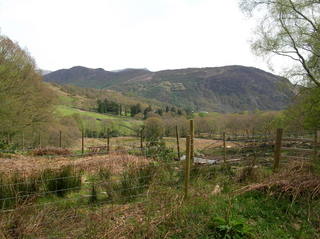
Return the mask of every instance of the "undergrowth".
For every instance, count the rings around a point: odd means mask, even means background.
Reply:
[[[44,191],[48,193],[53,194],[59,197],[63,197],[67,194],[73,191],[77,191],[81,189],[81,172],[77,171],[71,166],[65,166],[58,170],[48,169],[43,172],[41,176],[41,177],[43,184]]]
[[[215,166],[201,166],[193,167],[191,173],[189,196],[187,200],[183,200],[183,184],[180,180],[182,169],[182,164],[163,164],[156,162],[140,167],[130,166],[118,175],[114,175],[107,169],[101,169],[98,174],[91,177],[97,181],[89,186],[89,202],[95,205],[94,207],[83,206],[75,204],[68,208],[55,205],[41,209],[31,208],[0,217],[0,230],[4,238],[110,238],[127,238],[138,239],[142,238],[201,239],[248,239],[255,238],[278,239],[319,239],[320,200],[316,198],[305,197],[304,193],[293,199],[289,193],[286,197],[283,191],[280,195],[277,187],[271,187],[267,190],[254,189],[247,191],[240,191],[245,187],[260,184],[271,178],[268,173],[260,172],[258,177],[252,177],[251,169],[241,174],[238,169],[229,165]],[[277,182],[277,178],[282,176],[274,173],[272,182]],[[133,199],[144,193],[144,201]],[[105,191],[105,199],[98,195]],[[298,168],[295,173],[304,171]],[[239,174],[242,180],[239,181]]]

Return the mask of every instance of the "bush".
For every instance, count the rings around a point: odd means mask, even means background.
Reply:
[[[218,239],[222,238],[229,239],[245,239],[252,238],[251,229],[248,225],[246,225],[242,220],[238,220],[232,219],[228,220],[218,217],[214,217],[216,218],[213,218],[209,227],[211,229],[212,233],[212,238]]]
[[[0,150],[2,150],[6,152],[9,152],[13,153],[18,149],[18,145],[16,144],[9,144],[4,140],[0,140]]]
[[[261,177],[261,172],[257,167],[253,166],[250,166],[242,168],[238,176],[237,177],[237,181],[241,183],[251,181],[258,181]]]
[[[0,175],[0,208],[9,208],[15,206],[20,205],[31,199],[37,198],[39,190],[40,190],[39,183],[36,177],[33,176],[28,178],[22,177],[16,172],[13,176],[9,177],[6,175]]]
[[[98,174],[99,179],[105,181],[111,180],[110,179],[112,175],[112,174],[109,168],[100,168]]]
[[[63,197],[68,193],[72,191],[77,191],[81,189],[81,172],[77,171],[73,168],[70,166],[66,166],[58,170],[56,170],[48,169],[44,171],[41,177],[43,184],[45,192],[56,195],[59,197]]]
[[[211,180],[215,178],[217,174],[216,170],[217,172],[216,166],[200,165],[195,165],[191,167],[190,174],[190,178],[193,179],[200,178],[200,177],[207,180]]]
[[[173,149],[169,148],[166,147],[164,142],[162,141],[161,141],[157,144],[151,144],[153,145],[147,144],[146,155],[148,157],[164,161],[173,160],[176,156],[176,154]]]
[[[149,145],[153,145],[158,143],[162,138],[164,134],[164,124],[162,120],[160,118],[156,117],[150,117],[152,118],[148,118],[145,122],[144,132],[144,136]]]
[[[67,149],[62,148],[48,147],[44,147],[46,148],[42,148],[34,149],[31,153],[32,155],[37,156],[54,155],[69,155],[72,153]]]
[[[134,197],[140,194],[144,191],[145,191],[148,186],[151,182],[154,175],[156,171],[156,167],[154,165],[150,164],[151,165],[144,166],[140,168],[130,168],[127,171],[123,172],[120,184],[120,189],[119,187],[120,194],[126,201],[130,201],[134,199]]]
[[[89,203],[92,204],[96,203],[98,200],[96,188],[94,184],[92,184],[91,187],[90,195],[89,199]]]

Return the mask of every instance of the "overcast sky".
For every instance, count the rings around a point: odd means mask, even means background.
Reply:
[[[35,59],[39,68],[49,70],[55,70],[80,65],[93,68],[103,68],[107,70],[113,70],[127,68],[146,68],[153,70],[172,69],[190,67],[210,67],[236,64],[256,67],[268,70],[267,65],[262,59],[254,56],[250,49],[250,39],[252,39],[255,22],[246,18],[238,8],[238,0],[0,0],[0,23],[1,33],[18,42],[22,48],[26,48]]]

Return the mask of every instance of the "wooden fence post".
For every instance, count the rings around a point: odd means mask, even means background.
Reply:
[[[42,148],[41,135],[40,131],[39,134],[39,148]]]
[[[59,134],[59,147],[62,148],[62,132],[60,129]]]
[[[24,152],[25,148],[25,143],[24,132],[22,132],[22,149]]]
[[[176,135],[177,149],[178,158],[180,161],[181,156],[180,153],[180,149],[179,136],[179,132],[177,124],[176,127]]]
[[[193,165],[194,162],[194,121],[192,120],[190,120],[190,160]]]
[[[281,156],[281,152],[282,142],[283,129],[278,128],[276,134],[275,150],[274,153],[274,162],[273,171],[275,171],[279,168],[279,164]]]
[[[83,156],[84,154],[84,129],[82,129],[82,143],[81,150]]]
[[[224,159],[224,165],[226,162],[226,134],[227,133],[223,132],[223,147],[224,153],[223,151],[224,155],[223,153]]]
[[[191,156],[191,137],[189,136],[187,136],[186,141],[186,153],[185,166],[184,183],[185,184],[184,191],[184,199],[187,199],[188,195],[189,184],[190,178],[190,174]]]
[[[143,149],[143,135],[144,127],[142,127],[142,129],[140,131],[140,146],[142,152]]]
[[[110,128],[108,128],[107,131],[107,152],[109,155],[110,149]]]
[[[319,143],[320,131],[318,130],[315,131],[314,142],[314,160],[317,160],[318,154],[318,145]]]

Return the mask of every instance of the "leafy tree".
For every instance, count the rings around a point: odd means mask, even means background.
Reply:
[[[146,119],[149,112],[152,112],[152,108],[150,104],[144,111],[144,119]]]
[[[312,88],[310,89],[304,89],[299,97],[298,96],[294,104],[287,109],[285,113],[286,127],[291,129],[295,131],[299,129],[320,129],[320,88]]]
[[[146,120],[145,123],[144,133],[146,141],[150,143],[151,145],[157,142],[163,137],[164,131],[164,124],[162,120],[160,118],[156,117],[151,117]]]
[[[160,109],[157,109],[156,112],[158,114],[161,116],[163,115],[163,111],[160,107]]]
[[[320,82],[319,78],[320,74],[319,60],[320,54],[320,0],[241,0],[240,5],[241,9],[250,15],[259,14],[259,23],[256,30],[257,39],[253,42],[252,47],[258,55],[270,57],[275,55],[287,57],[295,62],[290,69],[291,76],[306,80],[311,85],[320,87]]]
[[[193,117],[193,113],[192,109],[188,108],[186,108],[185,111],[188,118],[192,118]]]
[[[139,103],[135,105],[132,105],[130,108],[131,116],[133,117],[137,114],[141,113],[142,111],[141,106]]]
[[[182,114],[183,116],[183,113],[181,109],[178,109],[177,114],[181,116]]]
[[[171,107],[170,111],[174,113],[176,113],[176,108],[175,107]]]
[[[53,92],[44,84],[42,82],[42,77],[38,72],[34,61],[28,53],[20,48],[20,47],[6,36],[0,35],[0,123],[0,132],[7,134],[13,135],[20,133],[28,128],[39,127],[52,119],[52,113],[53,109],[52,105],[54,98]]]

